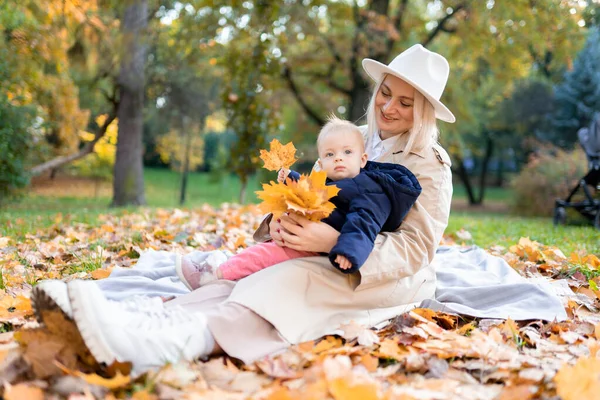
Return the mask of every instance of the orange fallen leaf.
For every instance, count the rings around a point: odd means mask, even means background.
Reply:
[[[600,267],[600,258],[593,254],[591,254],[584,257],[584,262],[589,265],[595,268],[596,268]]]
[[[528,400],[532,398],[537,392],[536,387],[531,385],[517,385],[513,386],[508,386],[503,389],[498,398],[498,400]]]
[[[520,329],[513,319],[508,318],[508,319],[498,326],[498,327],[504,335],[506,337],[512,339],[514,339],[519,336],[519,333]]]
[[[465,336],[470,333],[474,328],[475,330],[475,325],[473,322],[469,322],[469,323],[464,325],[460,328],[455,331],[460,335]]]
[[[430,309],[424,308],[416,308],[411,311],[418,315],[419,315],[424,318],[431,322],[435,322],[434,317],[438,314],[434,311]]]
[[[360,358],[360,363],[370,372],[375,372],[377,369],[379,365],[379,359],[369,354],[365,354]]]
[[[314,341],[306,341],[308,342],[303,342],[298,344],[297,347],[299,351],[304,352],[311,352],[314,347]]]
[[[353,380],[342,378],[338,378],[328,382],[329,391],[335,400],[375,400],[380,399],[380,397],[377,385],[373,382],[354,382]]]
[[[112,270],[112,269],[108,268],[110,269],[98,269],[91,272],[91,277],[95,280],[105,279],[106,278],[111,274]]]
[[[273,392],[269,394],[266,398],[266,400],[292,400],[295,398],[290,395],[290,390],[284,387],[279,387]]]
[[[598,393],[600,393],[600,358],[595,358],[581,357],[574,366],[567,365],[563,366],[554,377],[556,385],[557,393],[563,400],[573,400],[592,399],[597,398]]]
[[[340,347],[342,344],[342,340],[338,338],[336,338],[332,336],[328,336],[323,340],[321,341],[312,349],[313,353],[317,354],[336,347]]]
[[[65,373],[71,375],[81,378],[91,385],[95,385],[104,387],[113,390],[129,385],[131,382],[131,377],[128,375],[123,375],[118,369],[115,376],[111,378],[104,378],[94,373],[90,374],[86,374],[80,371],[72,370],[57,362],[57,366]]]
[[[264,168],[273,171],[278,171],[283,168],[289,169],[298,159],[295,157],[296,149],[292,142],[285,145],[282,145],[277,139],[273,139],[270,143],[270,151],[260,150],[260,157],[264,163]]]
[[[385,358],[394,359],[399,361],[405,358],[405,356],[402,352],[397,342],[393,340],[387,338],[382,341],[378,350],[373,354],[378,357]]]
[[[4,400],[44,400],[44,395],[43,391],[39,387],[35,387],[22,383],[13,386],[9,384],[6,385],[4,396]]]
[[[3,322],[13,318],[21,318],[33,315],[33,311],[31,305],[30,299],[20,295],[13,298],[13,297],[9,295],[5,295],[0,301],[0,322]]]
[[[149,392],[147,391],[149,390],[143,390],[135,392],[131,398],[133,400],[157,400],[158,396]]]

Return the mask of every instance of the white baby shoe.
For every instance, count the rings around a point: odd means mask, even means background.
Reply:
[[[213,281],[218,279],[217,272],[218,267],[225,262],[229,258],[230,254],[219,250],[207,252],[196,251],[183,256],[179,254],[176,257],[176,262],[175,269],[180,280],[184,283],[186,287],[192,291]]]

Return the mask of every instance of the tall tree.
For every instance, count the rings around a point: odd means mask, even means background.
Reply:
[[[590,29],[585,46],[578,54],[572,69],[565,74],[564,81],[557,85],[555,89],[556,103],[556,116],[554,122],[558,144],[563,146],[570,145],[577,142],[577,132],[579,128],[586,126],[590,123],[595,112],[600,111],[600,28],[596,27]]]
[[[113,195],[112,206],[141,205],[146,203],[144,191],[143,162],[143,119],[144,97],[144,71],[146,54],[145,31],[147,24],[148,13],[147,0],[129,0],[125,6],[122,21],[122,41],[121,67],[119,72],[120,102],[118,111],[119,127],[113,185]]]
[[[271,43],[270,28],[273,20],[277,17],[278,7],[277,3],[264,0],[258,0],[253,8],[247,28],[241,29],[231,42],[222,60],[228,78],[223,89],[223,99],[227,113],[228,127],[235,133],[236,141],[230,150],[231,154],[227,164],[228,168],[237,174],[241,181],[240,202],[245,203],[247,185],[249,178],[256,170],[259,163],[259,150],[265,148],[267,134],[275,134],[278,124],[278,118],[276,106],[269,102],[273,90],[271,77],[277,70],[277,63],[272,61],[268,56]]]

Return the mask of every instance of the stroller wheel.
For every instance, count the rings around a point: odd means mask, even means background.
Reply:
[[[600,207],[596,212],[596,213],[594,221],[594,226],[595,228],[600,230]]]
[[[555,226],[561,224],[561,225],[565,224],[566,218],[566,211],[564,207],[557,206],[559,207],[555,207],[553,221]]]

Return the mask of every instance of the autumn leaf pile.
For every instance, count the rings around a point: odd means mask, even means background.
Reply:
[[[508,249],[494,247],[487,250],[502,257],[516,270],[529,279],[563,283],[564,291],[562,298],[570,320],[561,323],[536,321],[517,323],[511,320],[470,319],[419,308],[397,317],[375,331],[350,321],[341,326],[337,335],[299,344],[280,354],[248,365],[227,357],[167,366],[156,373],[132,381],[127,364],[97,365],[83,344],[75,327],[58,312],[44,314],[45,325],[37,325],[28,300],[33,283],[43,279],[103,279],[112,268],[133,266],[142,252],[152,249],[185,253],[194,249],[227,249],[235,252],[251,244],[251,235],[261,219],[260,209],[226,204],[217,209],[207,207],[191,211],[159,210],[103,216],[98,227],[78,223],[66,215],[58,215],[52,227],[32,233],[18,241],[8,237],[0,237],[1,297],[0,374],[4,399],[41,399],[46,395],[83,399],[102,398],[167,399],[257,399],[280,400],[311,399],[528,399],[538,398],[593,399],[600,393],[600,347],[599,280],[594,273],[600,266],[597,255],[577,253],[565,255],[558,249],[523,238]],[[443,239],[445,244],[459,244],[469,233],[461,230]]]

